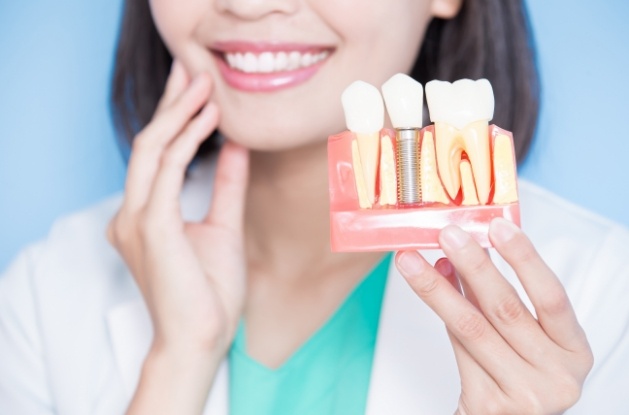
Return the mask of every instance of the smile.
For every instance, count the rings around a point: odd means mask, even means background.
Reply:
[[[333,52],[333,48],[307,45],[271,43],[269,44],[242,42],[224,42],[213,46],[212,51],[217,59],[220,72],[227,84],[236,89],[249,92],[270,92],[299,85],[313,77],[325,63]]]
[[[289,71],[309,67],[327,58],[329,53],[325,51],[316,54],[308,53],[303,54],[294,50],[293,52],[280,52],[276,53],[270,52],[264,52],[258,55],[250,52],[244,53],[225,53],[225,58],[230,68],[247,73],[269,73]]]

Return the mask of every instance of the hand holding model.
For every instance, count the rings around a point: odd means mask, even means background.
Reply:
[[[396,264],[413,290],[445,323],[454,351],[461,380],[461,394],[456,415],[487,414],[559,414],[574,405],[580,397],[583,383],[593,364],[593,356],[584,332],[578,322],[565,290],[558,279],[540,257],[527,237],[513,224],[504,219],[495,219],[490,226],[489,236],[495,248],[515,271],[535,309],[536,318],[525,306],[514,289],[492,263],[486,251],[465,232],[454,226],[447,227],[441,233],[439,242],[448,259],[442,258],[432,267],[416,250],[397,253]]]
[[[244,198],[248,175],[248,151],[230,142],[224,143],[218,162],[212,206],[204,220],[198,223],[185,223],[181,214],[179,200],[187,167],[201,144],[216,127],[218,120],[218,109],[210,99],[212,84],[209,75],[201,73],[191,82],[183,66],[175,61],[163,96],[153,119],[135,138],[130,162],[124,202],[108,229],[108,238],[125,259],[143,295],[153,321],[154,335],[151,350],[144,364],[140,383],[128,413],[198,413],[202,409],[217,368],[232,341],[243,307],[246,273],[242,233]]]

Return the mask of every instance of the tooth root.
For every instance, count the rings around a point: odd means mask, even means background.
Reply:
[[[467,153],[471,166],[479,200],[481,204],[488,204],[491,187],[491,159],[489,143],[488,121],[478,121],[469,124],[460,130],[450,125],[438,122],[435,126],[438,170],[444,186],[452,200],[456,197],[461,186],[460,168],[462,151]]]
[[[375,202],[375,194],[377,173],[379,156],[379,132],[374,133],[364,134],[357,133],[358,148],[360,156],[368,200],[372,206]]]
[[[360,208],[367,209],[371,208],[372,204],[369,200],[365,183],[363,171],[363,167],[361,161],[358,144],[356,140],[352,140],[352,161],[357,192],[359,203]]]
[[[438,203],[449,204],[450,202],[440,181],[437,168],[437,163],[435,155],[435,146],[433,136],[430,131],[426,131],[422,140],[420,158],[420,173],[421,183],[422,201],[429,203]]]
[[[472,172],[472,168],[468,160],[463,160],[460,164],[461,179],[462,185],[462,191],[463,199],[461,204],[464,206],[479,205],[479,199],[477,196],[477,190],[474,182],[474,178]]]
[[[466,126],[463,130],[463,139],[465,146],[465,150],[470,161],[479,201],[483,205],[488,203],[491,189],[491,160],[488,125],[488,121],[477,121]]]
[[[516,202],[518,199],[516,177],[516,165],[514,159],[514,150],[512,140],[507,135],[499,134],[494,141],[493,156],[494,178],[494,191],[493,204],[503,204]]]
[[[463,148],[463,144],[460,138],[459,130],[445,123],[435,122],[436,147],[437,165],[440,177],[444,187],[451,199],[456,198],[460,187],[459,165]]]
[[[387,134],[381,138],[379,174],[380,182],[380,195],[379,202],[381,206],[390,205],[397,205],[397,199],[396,168],[392,140]]]

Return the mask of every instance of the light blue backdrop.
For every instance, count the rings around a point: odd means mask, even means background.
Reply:
[[[0,270],[26,244],[44,236],[55,217],[86,206],[122,188],[124,165],[117,149],[108,111],[108,90],[115,39],[122,0],[0,1]],[[629,66],[629,3],[625,0],[608,0],[604,2],[528,0],[538,44],[539,60],[544,90],[542,119],[531,157],[521,169],[522,175],[592,210],[629,225],[629,174],[626,160],[629,153],[629,136],[626,126],[629,115],[629,82],[626,77]]]

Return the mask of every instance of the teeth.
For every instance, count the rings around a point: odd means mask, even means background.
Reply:
[[[432,81],[426,84],[426,95],[431,119],[435,124],[436,147],[438,170],[445,188],[451,198],[455,198],[461,186],[460,168],[462,152],[466,152],[470,161],[474,180],[480,204],[487,204],[491,188],[491,166],[488,124],[493,117],[494,105],[493,91],[489,82],[485,79],[474,81],[467,79],[463,79],[453,83],[438,81]]]
[[[275,62],[275,71],[284,71],[287,69],[288,65],[288,54],[285,52],[281,52],[276,55]]]
[[[341,97],[346,120],[347,128],[356,135],[369,202],[373,204],[375,200],[376,179],[379,154],[379,133],[384,125],[384,104],[379,91],[374,86],[362,81],[356,81],[345,89]]]
[[[514,158],[514,151],[511,139],[507,135],[500,134],[494,139],[493,158],[495,189],[492,204],[504,204],[518,201],[516,179],[516,164]]]
[[[416,128],[420,129],[422,125],[423,97],[423,88],[421,84],[405,74],[398,73],[392,77],[382,85],[382,91],[389,116],[395,129],[406,128]]]
[[[257,72],[257,60],[255,56],[251,53],[245,53],[243,59],[243,71],[247,73]]]
[[[288,70],[292,70],[297,69],[300,65],[301,58],[301,54],[298,52],[291,52],[288,56],[288,64],[287,68]]]
[[[264,52],[258,55],[250,52],[244,53],[224,53],[225,59],[229,67],[247,73],[267,73],[287,71],[311,66],[327,58],[329,54],[328,50],[317,53],[302,53],[295,51],[291,52]]]
[[[259,56],[258,63],[258,68],[260,72],[267,73],[274,71],[275,64],[273,54],[269,52],[264,52]]]

